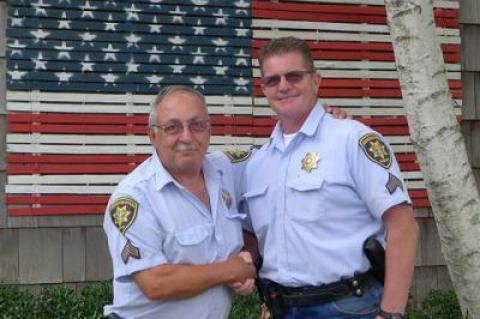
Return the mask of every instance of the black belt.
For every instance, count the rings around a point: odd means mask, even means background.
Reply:
[[[369,288],[376,280],[371,270],[367,272],[356,274],[351,278],[345,279],[332,283],[319,286],[286,287],[273,281],[267,280],[259,280],[259,288],[260,292],[263,296],[268,307],[273,314],[284,314],[291,307],[314,306],[329,302],[351,295],[361,296],[365,290]]]
[[[283,298],[286,305],[290,307],[303,306],[310,306],[317,305],[338,299],[346,296],[353,295],[359,296],[363,295],[364,290],[370,287],[376,281],[371,270],[364,273],[358,274],[351,278],[342,280],[332,283],[319,286],[291,287],[283,287],[285,292]]]

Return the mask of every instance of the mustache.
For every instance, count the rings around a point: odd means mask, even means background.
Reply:
[[[294,97],[297,95],[295,94],[288,94],[282,95],[284,94],[281,94],[277,95],[278,100],[279,99],[283,99],[287,98]]]
[[[188,151],[194,151],[199,150],[199,146],[194,143],[179,143],[174,147],[175,151],[181,151],[179,152]]]

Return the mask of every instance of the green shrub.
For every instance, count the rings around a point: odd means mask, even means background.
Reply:
[[[458,302],[456,295],[453,291],[437,290],[432,290],[424,301],[422,305],[422,310],[425,315],[425,318],[432,319],[461,319],[462,317],[461,311]]]
[[[79,319],[83,318],[82,313],[80,313],[80,304],[77,296],[72,289],[62,286],[56,286],[43,289],[37,300],[37,318],[42,319],[59,318]]]
[[[0,299],[2,302],[0,308],[0,318],[5,319],[22,319],[27,318],[31,316],[36,313],[35,309],[36,308],[34,295],[30,291],[6,286],[4,287],[0,287]]]
[[[26,318],[45,319],[102,319],[103,306],[112,301],[112,286],[110,282],[97,283],[85,287],[80,294],[75,294],[73,290],[64,286],[58,286],[46,288],[36,295],[28,290],[14,286],[0,286],[0,319],[22,319]],[[409,308],[406,315],[406,319],[462,319],[461,312],[455,295],[453,291],[432,290],[423,303],[422,309],[417,310]],[[249,296],[235,296],[234,301],[229,319],[257,319],[259,312],[259,302],[258,297],[256,293]]]
[[[103,306],[107,304],[112,302],[113,294],[112,286],[110,282],[103,282],[96,284],[90,285],[84,288],[81,293],[80,297],[81,303],[81,313],[83,314],[83,318],[88,319],[92,319],[101,318],[103,313]]]
[[[230,319],[257,319],[259,315],[260,307],[260,302],[258,296],[256,292],[255,292],[249,296],[245,296],[235,295],[234,300],[229,318]]]

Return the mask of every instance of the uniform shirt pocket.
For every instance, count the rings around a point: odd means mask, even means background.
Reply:
[[[323,192],[325,181],[323,176],[316,176],[313,178],[298,178],[287,182],[287,191],[286,210],[288,215],[294,220],[300,220],[315,221],[323,215],[325,202],[324,201],[325,194]]]
[[[215,256],[216,247],[213,238],[213,224],[202,224],[178,231],[173,234],[174,239],[172,250],[173,256],[171,256],[172,261],[176,263],[180,263],[199,264],[212,262]]]
[[[273,215],[276,208],[276,202],[268,199],[268,185],[266,185],[250,190],[242,195],[243,200],[247,207],[249,215],[250,221],[254,230],[257,234],[261,233],[268,225]]]
[[[196,245],[200,243],[206,239],[211,233],[212,229],[211,225],[198,225],[175,233],[175,237],[179,244],[183,246],[189,246]]]

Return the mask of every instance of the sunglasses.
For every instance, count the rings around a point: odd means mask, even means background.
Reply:
[[[165,134],[170,135],[178,135],[183,133],[185,126],[182,122],[178,121],[172,121],[162,125],[153,125],[153,127],[157,127],[161,129]],[[207,119],[200,119],[194,120],[186,123],[188,128],[190,132],[197,133],[202,133],[206,131],[210,126],[210,121]]]
[[[315,71],[311,70],[295,70],[297,71],[292,71],[284,74],[282,75],[275,75],[267,76],[262,78],[262,82],[265,87],[273,87],[278,85],[281,81],[282,76],[285,77],[286,81],[291,84],[296,84],[302,81],[305,75],[306,74],[311,73],[315,73]]]

